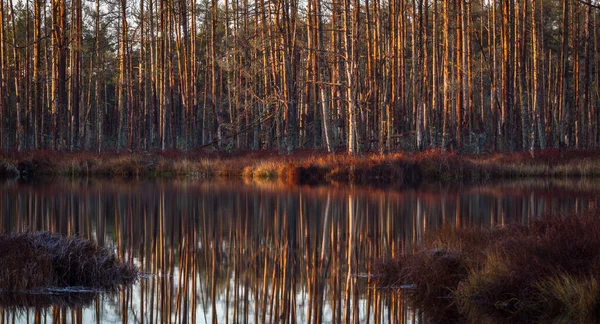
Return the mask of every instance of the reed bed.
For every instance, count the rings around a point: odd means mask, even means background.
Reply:
[[[502,153],[477,156],[435,151],[416,153],[368,154],[358,157],[340,153],[332,154],[316,151],[301,151],[289,156],[266,152],[252,152],[234,155],[210,154],[199,152],[183,153],[174,151],[151,153],[119,153],[111,152],[99,154],[86,152],[61,154],[47,151],[39,151],[0,156],[0,178],[22,177],[27,178],[59,176],[76,177],[94,176],[116,178],[142,178],[188,176],[199,178],[242,178],[256,181],[277,180],[293,184],[349,183],[364,184],[402,185],[407,186],[418,184],[424,181],[481,181],[493,179],[560,177],[600,177],[600,150],[572,150],[566,151],[549,149],[537,152],[534,158],[525,153]]]
[[[434,314],[440,309],[452,310],[456,317],[477,321],[492,318],[519,321],[544,321],[557,320],[581,322],[592,322],[600,320],[600,291],[598,282],[600,267],[600,220],[598,212],[590,212],[583,215],[556,216],[534,221],[528,225],[514,224],[486,229],[441,230],[433,232],[411,252],[379,264],[372,281],[376,286],[393,288],[406,287],[405,294],[415,306],[426,312],[433,310]]]

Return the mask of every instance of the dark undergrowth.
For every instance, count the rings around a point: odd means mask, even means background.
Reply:
[[[550,149],[536,152],[534,159],[528,153],[502,153],[482,155],[462,155],[438,151],[430,151],[419,153],[366,154],[359,157],[350,156],[344,153],[329,154],[321,151],[299,151],[291,155],[281,155],[264,151],[235,154],[209,154],[201,151],[185,153],[174,151],[147,153],[125,153],[107,152],[99,154],[91,152],[63,153],[41,151],[7,154],[0,156],[0,178],[17,178],[26,179],[59,176],[76,177],[143,178],[185,176],[201,178],[242,178],[254,180],[277,180],[292,184],[321,184],[338,182],[361,184],[401,185],[406,186],[418,184],[423,181],[450,182],[455,181],[472,182],[511,178],[572,177],[600,177],[600,150],[558,150]]]
[[[405,286],[404,292],[411,303],[434,321],[467,320],[474,322],[568,322],[593,323],[600,319],[600,212],[582,216],[558,216],[536,221],[529,225],[511,225],[486,229],[463,229],[459,230],[443,229],[429,235],[423,243],[415,247],[413,252],[394,259],[379,262],[373,284],[394,289]]]
[[[132,284],[137,278],[138,272],[136,267],[120,260],[116,256],[111,250],[98,246],[95,242],[72,236],[64,236],[42,232],[33,233],[0,234],[0,290],[2,294],[30,292],[42,292],[46,289],[56,289],[77,287],[81,288],[106,291],[113,291],[124,285]]]

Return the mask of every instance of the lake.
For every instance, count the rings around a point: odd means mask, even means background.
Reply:
[[[68,180],[61,179],[31,183],[9,182],[0,186],[0,232],[45,231],[79,235],[111,248],[122,258],[138,265],[143,274],[138,283],[115,294],[100,294],[78,300],[75,292],[58,296],[51,307],[36,307],[36,298],[25,299],[21,305],[0,305],[0,323],[34,323],[46,321],[66,323],[418,323],[421,316],[404,303],[400,292],[369,286],[368,279],[377,260],[399,254],[421,240],[429,231],[442,227],[487,227],[515,222],[528,223],[549,213],[583,213],[598,206],[600,180],[563,180],[503,182],[472,186],[425,185],[409,189],[345,186],[298,187],[277,183],[245,183],[241,181],[211,182],[190,179],[145,181],[104,180],[97,179]]]

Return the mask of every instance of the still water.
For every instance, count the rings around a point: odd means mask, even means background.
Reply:
[[[113,295],[101,294],[86,298],[57,299],[56,306],[35,308],[35,301],[24,302],[20,307],[0,305],[0,323],[300,323],[419,323],[419,315],[403,302],[401,293],[369,287],[367,279],[376,260],[399,254],[421,240],[428,231],[445,226],[460,227],[487,227],[511,222],[528,223],[549,213],[582,213],[597,207],[600,194],[600,180],[507,182],[475,186],[428,185],[413,189],[352,187],[346,186],[297,187],[274,183],[210,182],[190,180],[149,181],[55,180],[43,183],[7,183],[0,186],[0,232],[45,231],[79,235],[114,249],[120,257],[136,264],[144,274],[137,284]]]

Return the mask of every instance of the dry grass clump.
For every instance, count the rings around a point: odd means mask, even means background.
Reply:
[[[380,286],[416,285],[413,289],[407,291],[408,298],[423,311],[451,307],[462,316],[477,321],[487,318],[510,318],[515,321],[534,319],[540,321],[554,319],[560,316],[568,321],[595,321],[600,319],[600,291],[598,281],[600,270],[600,234],[600,217],[595,214],[581,217],[571,216],[553,217],[535,222],[529,226],[513,225],[484,230],[458,230],[453,232],[447,229],[437,232],[411,253],[394,260],[381,262],[373,282]]]
[[[18,177],[19,175],[19,171],[16,166],[8,161],[4,160],[0,160],[0,179],[13,179]]]
[[[252,169],[247,169],[244,171],[246,175],[254,179],[270,179],[272,180],[285,177],[288,175],[285,173],[290,172],[291,168],[292,168],[288,161],[282,160],[273,160],[269,159],[264,161],[256,161],[250,168]]]
[[[126,155],[121,155],[102,157],[97,165],[96,165],[89,171],[89,175],[95,175],[113,177],[133,178],[142,176],[153,170],[156,164],[156,158],[149,156],[130,154]]]
[[[20,177],[36,177],[51,176],[56,175],[58,170],[56,161],[50,157],[45,155],[35,156],[29,159],[24,159],[19,161],[17,167],[20,173]]]
[[[548,278],[537,283],[535,287],[539,294],[542,305],[546,307],[548,312],[566,321],[571,319],[580,323],[599,318],[598,310],[598,301],[600,297],[600,287],[597,279],[592,276],[586,277],[576,277],[565,274]]]
[[[12,292],[32,291],[50,288],[79,287],[84,287],[107,290],[112,290],[124,284],[131,284],[137,277],[137,267],[120,261],[111,250],[99,246],[91,241],[72,236],[65,237],[45,232],[36,232],[34,233],[0,234],[0,290]]]
[[[56,286],[57,282],[53,270],[53,266],[51,256],[45,247],[39,245],[33,237],[21,234],[6,234],[0,236],[0,289],[11,291],[25,291]]]

